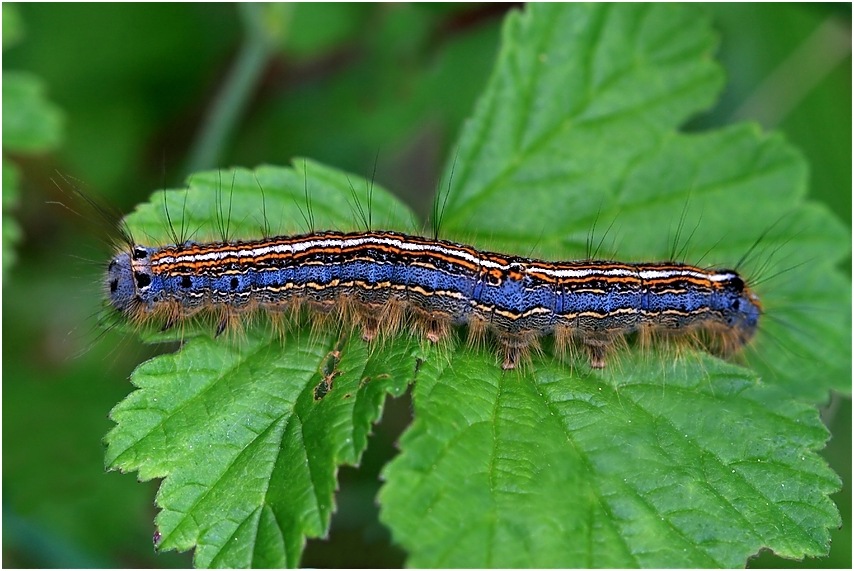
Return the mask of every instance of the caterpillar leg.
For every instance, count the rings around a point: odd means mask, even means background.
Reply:
[[[500,355],[502,358],[502,369],[507,370],[515,369],[519,364],[529,360],[531,350],[536,344],[536,334],[533,332],[524,332],[514,335],[499,335]]]
[[[349,299],[346,303],[342,303],[340,307],[340,314],[345,323],[353,323],[353,327],[361,332],[361,339],[366,342],[371,342],[382,337],[395,334],[399,330],[404,318],[404,306],[396,300],[389,300],[383,303],[370,303],[356,299]]]
[[[415,326],[431,343],[438,343],[449,336],[451,325],[450,319],[444,316],[432,314],[428,312],[419,311],[414,313],[414,320]]]
[[[377,318],[362,312],[359,316],[359,320],[361,324],[362,332],[361,337],[364,341],[369,342],[373,340],[378,335],[380,326]]]
[[[427,323],[426,328],[427,332],[426,335],[427,339],[434,343],[437,343],[449,335],[449,321],[444,319],[430,319]]]
[[[613,345],[613,338],[609,335],[590,335],[582,340],[582,344],[587,354],[590,367],[596,369],[603,369],[606,365],[606,359],[609,351]]]

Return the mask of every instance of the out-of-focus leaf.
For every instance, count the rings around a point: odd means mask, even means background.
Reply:
[[[28,73],[16,71],[3,71],[3,149],[27,153],[37,153],[52,149],[59,143],[62,126],[62,113],[46,99],[44,84],[36,77]]]

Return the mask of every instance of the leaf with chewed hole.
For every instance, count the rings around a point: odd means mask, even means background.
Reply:
[[[178,353],[153,359],[138,368],[131,378],[137,389],[110,413],[117,426],[107,437],[107,465],[114,469],[139,472],[140,479],[165,478],[156,499],[161,510],[156,519],[159,549],[195,549],[195,565],[205,567],[267,567],[298,566],[306,538],[323,536],[327,531],[334,503],[338,465],[357,465],[365,448],[372,423],[378,420],[386,394],[399,395],[415,376],[417,365],[411,346],[397,344],[371,351],[361,341],[340,339],[334,335],[290,335],[283,340],[252,334],[239,344],[228,344],[202,337],[191,340]]]
[[[707,133],[677,133],[678,125],[712,103],[723,79],[711,56],[716,42],[707,22],[693,7],[630,5],[533,5],[507,19],[497,66],[445,171],[451,185],[441,224],[446,235],[511,253],[559,260],[595,256],[631,261],[675,259],[705,265],[736,266],[756,288],[766,307],[758,336],[734,365],[685,349],[680,353],[632,347],[603,372],[591,371],[576,359],[557,363],[548,351],[520,374],[481,366],[490,355],[461,354],[433,377],[425,372],[414,393],[415,423],[402,438],[402,454],[386,468],[381,517],[410,555],[410,566],[488,567],[537,566],[739,566],[764,547],[790,559],[827,553],[830,527],[839,525],[839,515],[828,495],[839,489],[839,480],[816,453],[828,437],[815,409],[803,403],[825,400],[830,388],[850,391],[850,286],[834,266],[849,253],[850,234],[827,209],[805,202],[807,168],[803,158],[778,135],[766,135],[748,124]],[[737,368],[746,360],[756,372]]]
[[[108,468],[138,472],[140,479],[165,478],[157,497],[157,548],[187,550],[195,547],[195,563],[199,566],[236,567],[298,566],[306,538],[326,535],[333,510],[338,466],[358,464],[373,422],[379,418],[386,394],[399,395],[417,374],[419,344],[407,339],[368,346],[355,335],[323,333],[293,327],[283,340],[262,326],[246,328],[231,339],[210,339],[211,330],[196,324],[177,331],[149,335],[150,339],[192,338],[177,353],[156,358],[140,366],[130,378],[137,389],[110,413],[117,426],[106,436]],[[410,211],[381,189],[314,162],[298,160],[294,169],[262,167],[254,171],[240,170],[204,173],[192,177],[187,190],[159,194],[126,220],[137,240],[209,239],[257,237],[268,222],[284,220],[289,227],[268,229],[280,233],[299,231],[301,225],[316,224],[318,228],[358,226],[362,221],[351,213],[370,207],[372,218],[393,227],[409,225]],[[306,185],[311,193],[310,215],[305,200]]]

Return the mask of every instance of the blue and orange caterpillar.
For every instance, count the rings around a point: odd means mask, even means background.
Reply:
[[[131,245],[110,261],[105,282],[111,306],[137,324],[160,318],[164,329],[198,314],[215,317],[218,335],[234,320],[254,312],[282,313],[302,307],[355,320],[365,340],[396,331],[402,323],[411,322],[432,343],[447,338],[453,325],[466,325],[474,337],[490,332],[498,341],[503,369],[514,369],[543,335],[554,335],[559,351],[573,344],[583,347],[592,368],[604,368],[610,349],[630,333],[687,335],[715,354],[726,356],[738,351],[754,336],[763,310],[759,300],[736,271],[708,269],[677,263],[622,263],[596,260],[552,262],[482,251],[462,244],[386,231],[343,233],[330,231],[249,241],[174,244],[158,247]]]

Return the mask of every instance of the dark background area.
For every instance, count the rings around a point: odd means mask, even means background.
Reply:
[[[181,187],[189,169],[288,163],[294,156],[305,156],[370,178],[376,162],[376,181],[396,193],[422,215],[427,212],[443,163],[491,70],[507,5],[274,5],[261,23],[275,26],[272,44],[260,47],[247,39],[255,9],[225,4],[4,4],[4,71],[25,70],[43,79],[49,99],[64,113],[61,145],[48,155],[5,154],[21,171],[19,202],[11,213],[23,228],[16,265],[3,274],[3,565],[57,567],[163,567],[191,565],[190,554],[153,552],[156,481],[139,484],[134,476],[104,471],[102,438],[111,426],[107,412],[132,389],[127,379],[134,367],[159,349],[140,345],[128,335],[99,332],[92,317],[100,302],[99,276],[110,253],[90,224],[49,201],[69,201],[54,183],[59,173],[82,181],[84,188],[126,212],[158,187]],[[747,119],[784,132],[811,163],[811,193],[851,225],[851,5],[705,5],[721,37],[718,57],[727,70],[728,84],[716,108],[694,120],[685,128],[698,131]],[[405,559],[377,518],[378,475],[411,414],[405,397],[389,402],[359,469],[341,469],[338,508],[328,540],[309,540],[304,566],[400,566]],[[790,563],[765,554],[750,563],[755,566],[851,567],[851,397],[833,396],[822,413],[834,437],[823,453],[846,487],[834,497],[844,518],[829,558]],[[201,155],[215,137],[202,128],[226,113],[212,110],[228,85],[246,94],[232,125],[207,159]],[[12,46],[5,41],[7,10],[16,10],[24,32]],[[247,76],[233,81],[235,69]]]

